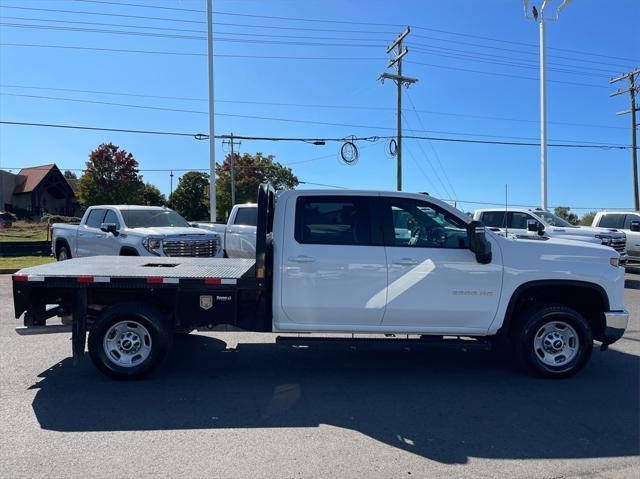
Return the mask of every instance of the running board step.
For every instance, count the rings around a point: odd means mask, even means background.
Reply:
[[[31,335],[49,334],[62,333],[72,333],[72,326],[60,324],[60,325],[31,326],[15,327],[16,333],[22,336]]]
[[[276,344],[284,346],[303,347],[322,344],[343,344],[351,347],[366,346],[385,346],[409,348],[449,348],[460,349],[491,350],[492,345],[490,341],[485,339],[463,339],[455,337],[449,338],[444,338],[440,336],[424,336],[420,338],[409,339],[403,338],[378,338],[356,337],[307,337],[285,336],[278,336],[276,339]]]

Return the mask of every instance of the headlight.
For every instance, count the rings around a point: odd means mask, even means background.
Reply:
[[[609,261],[612,266],[617,267],[619,266],[619,258],[610,258]]]
[[[157,255],[161,255],[162,245],[162,240],[155,238],[145,238],[142,243],[145,248],[146,249],[153,254]]]
[[[608,235],[606,235],[596,234],[595,237],[601,240],[601,243],[602,245],[611,246],[612,242],[612,237]]]

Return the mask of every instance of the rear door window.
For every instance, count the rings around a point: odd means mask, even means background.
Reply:
[[[357,196],[310,196],[308,197],[299,197],[296,206],[296,216],[295,239],[302,244],[353,245],[371,245],[370,207],[368,198]]]
[[[88,227],[95,228],[99,228],[103,222],[103,218],[105,217],[106,209],[92,209],[89,213],[88,217],[85,224]]]
[[[625,214],[608,214],[603,216],[598,226],[605,228],[623,228],[625,220]]]
[[[256,226],[257,222],[257,208],[241,207],[243,208],[238,208],[234,222],[234,225]]]
[[[482,212],[481,219],[485,226],[492,228],[503,228],[506,226],[505,213],[504,211],[491,211],[487,212]]]

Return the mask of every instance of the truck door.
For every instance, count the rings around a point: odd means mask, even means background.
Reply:
[[[627,239],[627,251],[629,255],[636,259],[640,258],[640,232],[631,230],[631,223],[635,221],[640,221],[640,214],[626,214],[624,222],[623,229],[626,235]]]
[[[100,228],[106,214],[106,210],[101,208],[96,208],[90,210],[86,219],[85,223],[78,227],[77,238],[77,247],[76,256],[81,257],[86,256],[107,255],[107,251],[106,246],[102,240],[106,237],[106,233],[102,232]]]
[[[382,325],[398,327],[400,331],[413,328],[427,332],[485,332],[493,320],[499,303],[502,275],[501,257],[497,245],[493,244],[493,261],[489,264],[480,264],[468,247],[466,222],[442,208],[430,202],[411,198],[387,197],[380,202],[382,210],[379,214],[384,223],[388,270],[387,304]]]
[[[257,215],[257,207],[238,206],[234,216],[226,229],[225,248],[230,257],[251,258],[255,258],[255,242]]]
[[[300,196],[287,203],[287,210],[295,207],[295,215],[287,213],[286,218],[289,223],[285,226],[280,289],[282,309],[285,317],[277,323],[280,329],[304,329],[341,331],[355,328],[361,330],[366,326],[379,327],[384,311],[386,299],[387,273],[385,249],[382,243],[382,229],[372,227],[371,206],[372,198],[361,196],[318,195],[314,196]]]
[[[121,223],[116,210],[108,209],[103,220],[103,223],[110,223],[115,224],[118,232],[117,235],[112,233],[107,233],[99,231],[105,235],[102,239],[105,245],[99,249],[103,250],[105,255],[119,255],[120,253],[121,243],[118,237],[121,227]]]

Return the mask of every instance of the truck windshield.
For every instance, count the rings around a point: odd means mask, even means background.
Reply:
[[[177,213],[171,210],[151,210],[131,209],[121,211],[125,223],[128,228],[161,227],[190,227],[189,223]]]
[[[549,212],[545,211],[534,211],[539,216],[546,222],[552,226],[561,227],[575,227],[565,220]]]

